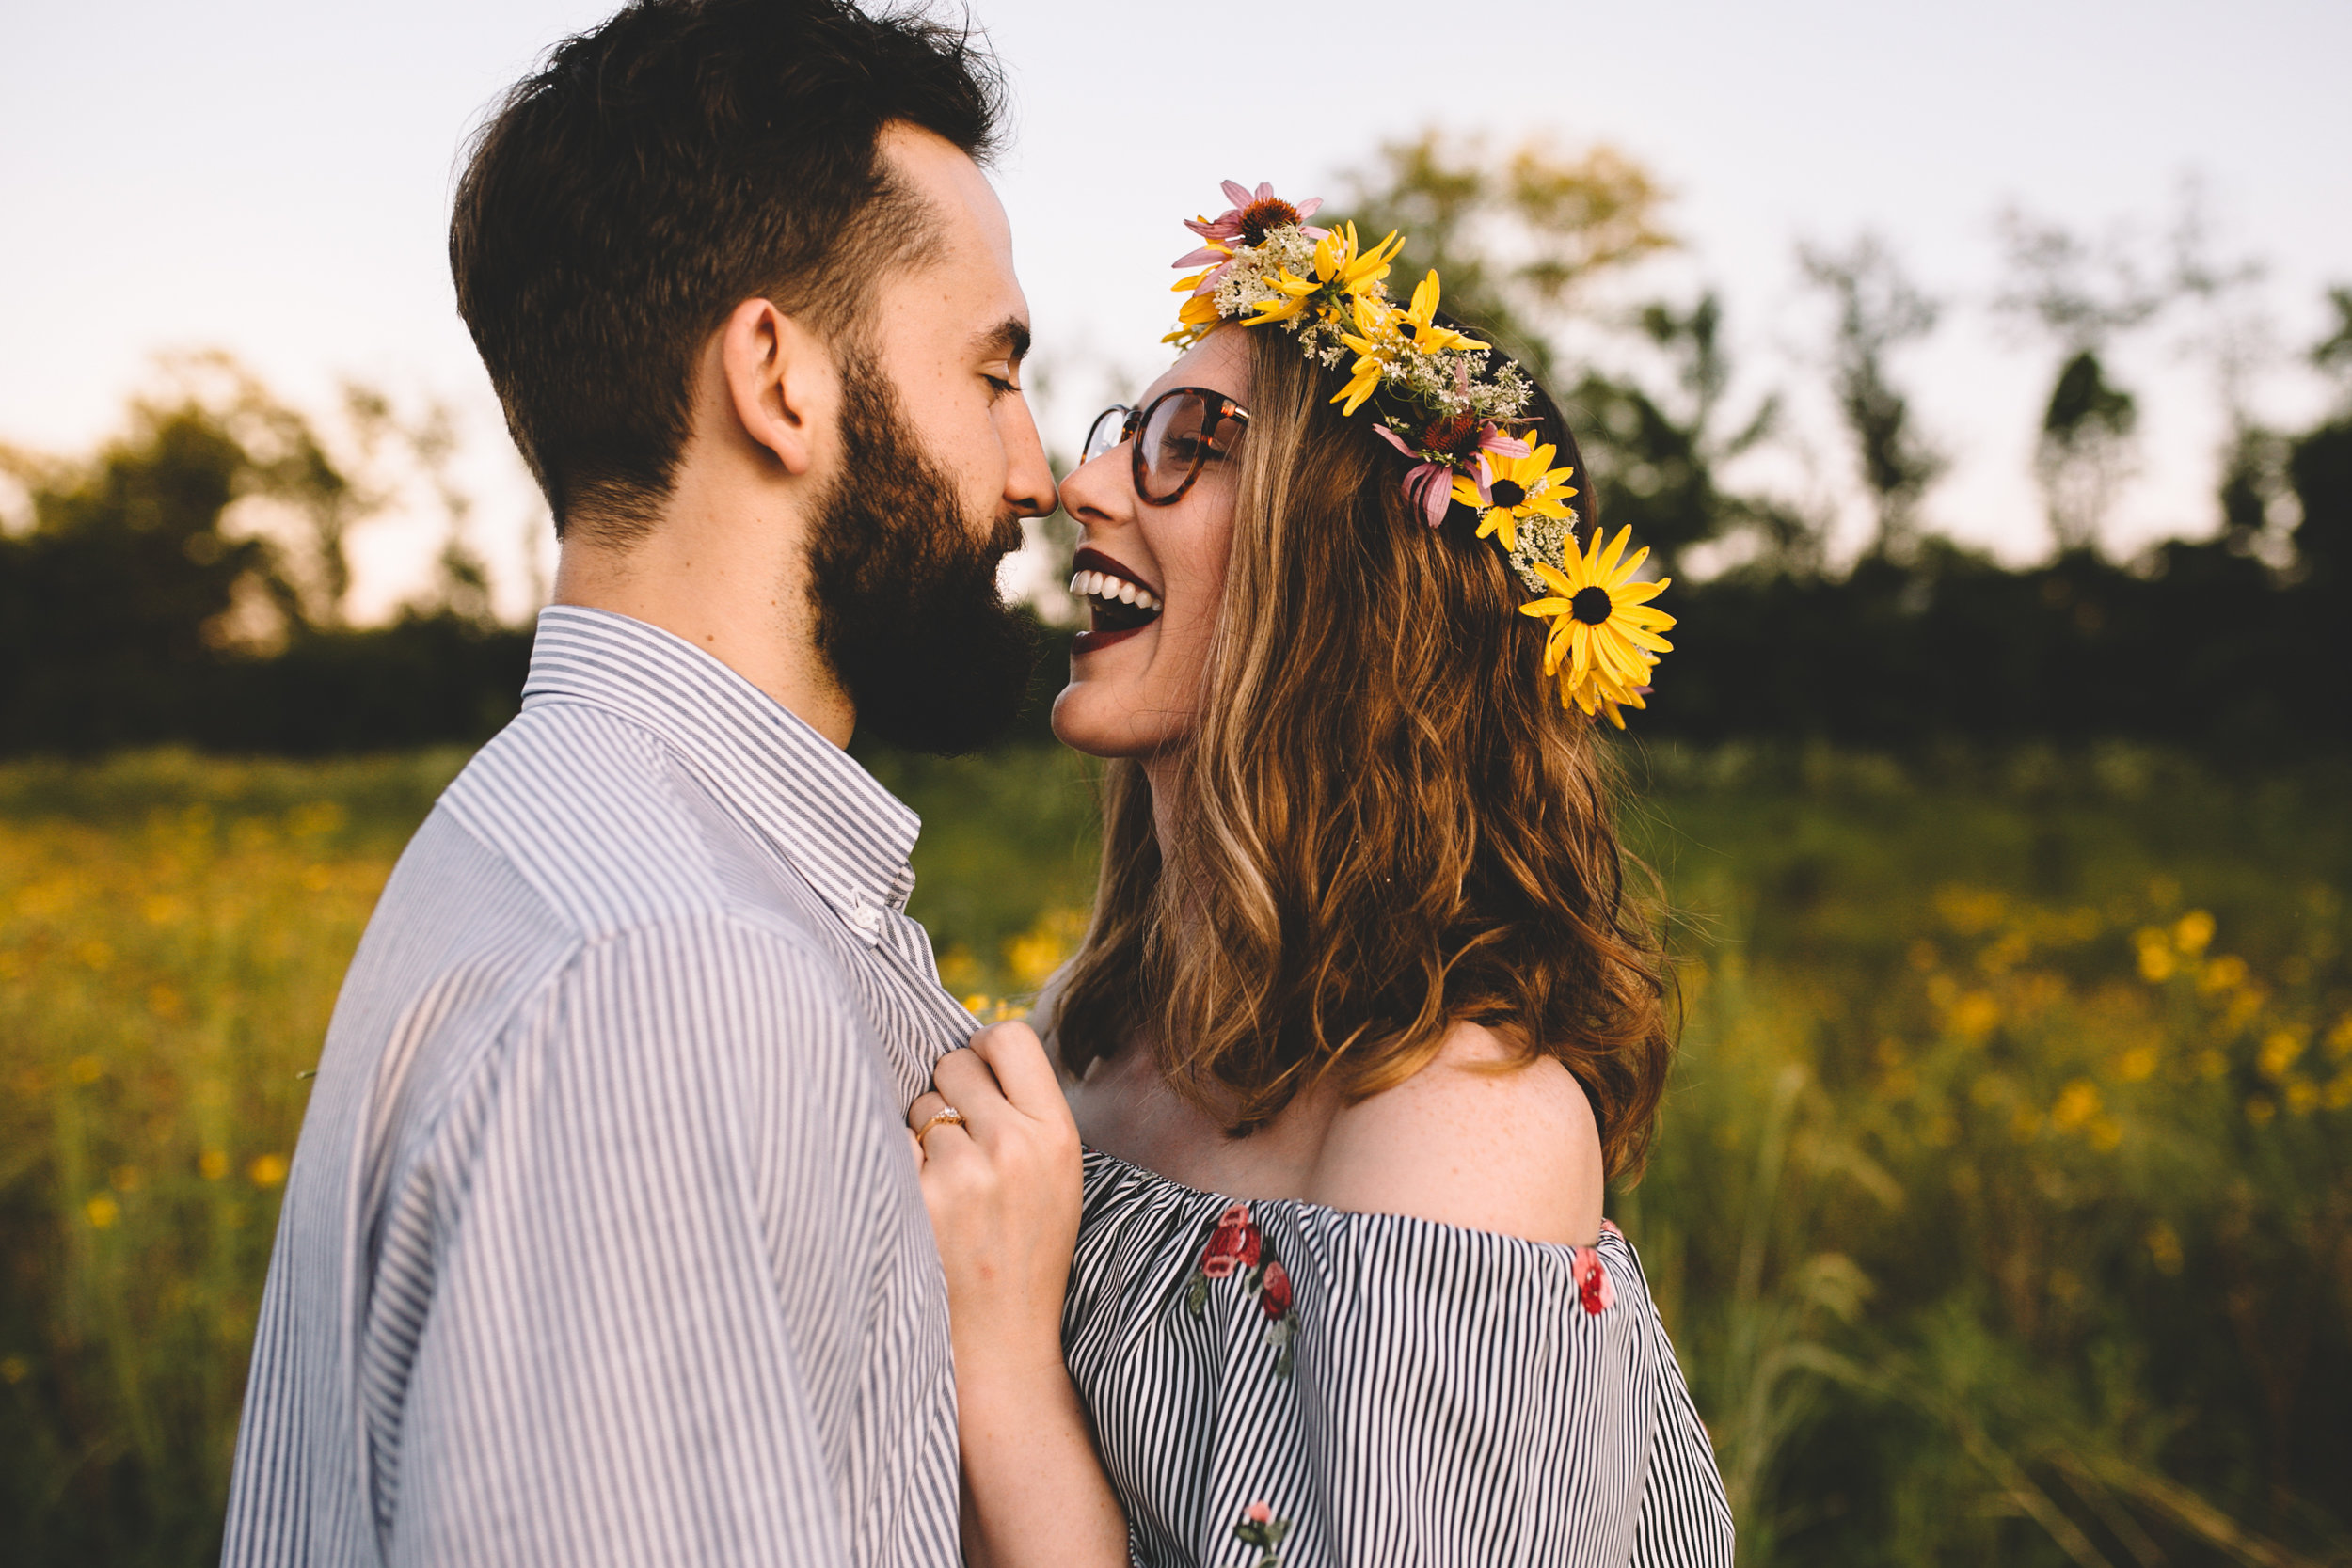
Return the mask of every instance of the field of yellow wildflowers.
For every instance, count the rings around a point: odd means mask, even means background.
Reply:
[[[1630,752],[1641,783],[1631,833],[1668,891],[1685,1016],[1682,1055],[1652,1167],[1612,1206],[1641,1248],[1718,1446],[1751,1563],[2352,1563],[2352,780],[2332,771],[2235,781],[2145,753],[1881,760],[1804,753]],[[0,769],[0,1511],[25,1562],[196,1564],[211,1556],[275,1203],[337,982],[399,847],[461,758],[441,754],[313,766],[151,756]],[[1093,870],[1087,778],[1069,757],[1018,752],[950,763],[877,757],[875,769],[927,816],[914,911],[933,928],[946,979],[984,1013],[1015,1009],[1075,939]]]

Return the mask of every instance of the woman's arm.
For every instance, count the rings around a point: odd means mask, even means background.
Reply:
[[[947,1280],[964,1482],[964,1552],[974,1568],[1122,1568],[1128,1560],[1125,1520],[1103,1473],[1085,1414],[1061,1354],[1060,1321],[1081,1205],[1080,1144],[1059,1085],[1035,1034],[1022,1023],[988,1028],[937,1064],[934,1085],[909,1111],[910,1130],[920,1130],[951,1104],[964,1124],[939,1122],[916,1135],[922,1184]]]

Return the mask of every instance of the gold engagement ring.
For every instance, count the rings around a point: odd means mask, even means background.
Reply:
[[[966,1117],[952,1106],[947,1106],[929,1118],[916,1131],[915,1135],[919,1144],[931,1129],[942,1124],[966,1126]]]

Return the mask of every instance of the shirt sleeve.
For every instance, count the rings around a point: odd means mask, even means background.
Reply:
[[[1645,1299],[1645,1306],[1657,1353],[1653,1384],[1656,1397],[1653,1434],[1630,1568],[1733,1568],[1734,1524],[1712,1448],[1653,1302]]]
[[[864,1469],[893,1461],[844,1437],[876,1383],[924,1389],[908,1419],[954,1422],[943,1333],[933,1367],[919,1338],[877,1329],[925,1291],[944,1323],[944,1302],[915,1181],[862,1022],[829,968],[785,935],[719,916],[655,925],[601,940],[583,952],[482,1069],[410,1181],[428,1193],[433,1291],[393,1431],[375,1455],[377,1506],[389,1564],[835,1564],[859,1559],[850,1500],[871,1494]]]

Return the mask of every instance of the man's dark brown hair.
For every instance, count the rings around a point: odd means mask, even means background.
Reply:
[[[919,198],[893,183],[878,162],[877,135],[891,120],[929,129],[977,159],[993,148],[1002,108],[1001,74],[969,32],[911,13],[870,16],[842,0],[638,0],[593,30],[560,43],[540,71],[516,86],[477,136],[455,199],[449,246],[459,305],[501,401],[513,436],[546,493],[560,535],[574,528],[620,545],[643,536],[670,490],[689,429],[691,365],[698,351],[741,300],[762,297],[836,340],[858,329],[877,274],[912,260],[932,228]]]

